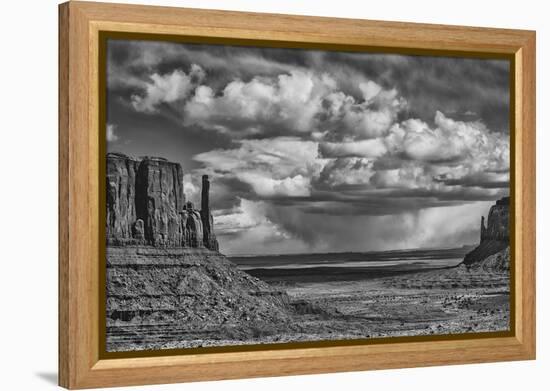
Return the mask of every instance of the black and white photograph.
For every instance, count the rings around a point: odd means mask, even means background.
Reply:
[[[510,60],[488,58],[246,46],[110,38],[106,48],[105,194],[106,271],[105,320],[107,352],[121,352],[328,341],[366,340],[424,336],[467,336],[511,331],[511,271],[510,148]]]

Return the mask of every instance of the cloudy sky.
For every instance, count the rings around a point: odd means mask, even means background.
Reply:
[[[135,156],[160,156],[183,164],[186,198],[198,203],[201,174],[211,175],[211,201],[221,251],[229,254],[361,251],[474,244],[479,238],[479,220],[495,200],[509,193],[509,65],[508,61],[363,53],[331,52],[134,41],[109,40],[107,60],[107,149]]]

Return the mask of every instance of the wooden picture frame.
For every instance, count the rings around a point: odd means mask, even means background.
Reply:
[[[303,374],[535,359],[535,32],[530,31],[266,14],[70,1],[59,6],[59,384],[69,389]],[[247,42],[251,44],[276,46],[290,43],[294,47],[346,48],[350,49],[375,48],[379,51],[418,54],[428,54],[441,51],[459,56],[497,54],[510,58],[514,65],[512,73],[512,155],[511,168],[514,205],[513,210],[514,265],[511,275],[513,290],[512,332],[505,336],[480,336],[476,338],[417,340],[374,341],[370,343],[272,349],[269,345],[262,349],[177,355],[122,358],[103,358],[99,349],[100,330],[97,326],[102,312],[99,305],[101,274],[99,258],[104,255],[102,229],[100,222],[100,178],[104,175],[100,163],[100,109],[99,61],[100,35],[104,32],[155,34],[176,37],[194,37],[207,42]]]

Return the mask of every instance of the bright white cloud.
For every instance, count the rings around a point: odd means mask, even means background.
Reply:
[[[185,174],[183,177],[183,189],[185,196],[186,200],[193,200],[198,199],[198,196],[200,192],[200,188],[197,184],[193,183],[193,180],[197,180],[197,177],[193,175],[189,174]]]
[[[310,133],[316,126],[316,116],[320,113],[322,97],[329,91],[335,88],[335,82],[326,75],[319,76],[309,72],[295,70],[287,74],[282,74],[275,77],[256,77],[249,81],[235,80],[227,84],[218,96],[210,86],[202,86],[196,90],[194,95],[184,106],[184,124],[197,124],[207,129],[213,129],[238,135],[252,135],[272,133],[276,132],[279,126],[292,133]]]
[[[106,138],[107,142],[114,142],[118,140],[119,139],[118,135],[115,134],[116,125],[112,124],[107,124],[106,129]]]
[[[407,104],[396,89],[385,89],[380,85],[363,77],[358,79],[355,88],[360,93],[356,97],[344,92],[341,88],[350,82],[337,73],[337,79],[328,73],[287,66],[283,73],[268,75],[256,76],[247,81],[236,78],[219,87],[209,84],[205,70],[197,65],[192,65],[188,73],[178,69],[166,74],[152,73],[147,80],[133,81],[128,85],[142,89],[143,93],[131,95],[131,103],[135,110],[148,113],[158,113],[162,104],[169,104],[180,113],[184,125],[198,125],[205,129],[247,138],[283,135],[297,135],[306,139],[322,134],[330,141],[346,138],[350,140],[370,139],[385,136],[400,112]],[[141,58],[141,63],[148,63],[147,59]]]
[[[131,99],[132,105],[135,110],[148,113],[154,113],[158,111],[158,106],[162,103],[172,103],[186,98],[196,86],[202,82],[205,76],[205,72],[200,66],[193,64],[188,74],[183,71],[176,68],[172,73],[162,75],[155,73],[150,76],[151,81],[146,83],[144,95],[132,95]]]
[[[442,113],[438,111],[435,116],[435,128],[431,128],[425,123],[417,119],[410,119],[393,126],[385,141],[388,148],[392,153],[404,153],[413,160],[428,162],[461,161],[468,160],[468,163],[475,167],[493,170],[500,170],[507,169],[509,165],[509,143],[507,135],[500,133],[492,133],[481,122],[468,122],[456,121],[447,117]]]
[[[323,142],[319,144],[319,150],[322,156],[327,157],[367,157],[374,158],[382,156],[387,153],[387,149],[383,140],[379,138],[371,139],[338,143],[328,142]]]
[[[108,83],[137,111],[178,119],[192,138],[195,131],[216,132],[216,144],[226,146],[193,156],[202,166],[184,178],[184,190],[188,199],[196,200],[200,194],[199,174],[208,173],[213,183],[212,200],[228,208],[239,200],[233,209],[218,209],[215,218],[221,245],[228,252],[280,252],[280,240],[284,240],[286,251],[319,251],[330,251],[335,248],[358,249],[397,248],[465,243],[477,238],[479,216],[487,211],[488,203],[469,203],[504,196],[509,178],[509,135],[492,132],[481,122],[458,121],[436,111],[433,124],[425,119],[439,107],[447,113],[462,113],[462,117],[475,119],[474,113],[437,100],[444,95],[423,88],[434,83],[392,74],[394,64],[409,68],[413,59],[407,56],[367,55],[361,59],[351,54],[348,63],[321,52],[303,52],[299,64],[284,60],[285,56],[260,55],[239,49],[215,50],[199,50],[183,45],[137,42],[125,54],[129,61],[121,61],[120,56],[109,62]],[[468,82],[477,97],[475,102],[467,105],[479,113],[479,118],[488,118],[483,102],[508,101],[508,95],[477,80]],[[107,141],[117,141],[116,126],[107,125]],[[443,78],[437,91],[447,88],[451,79]],[[425,120],[406,117],[409,110]],[[425,76],[423,68],[411,74]],[[403,90],[412,101],[408,103],[402,95]],[[411,90],[420,90],[421,95],[411,94]],[[374,73],[377,82],[369,79]]]
[[[346,137],[353,139],[368,139],[385,135],[406,103],[395,89],[385,90],[373,81],[366,81],[360,84],[364,99],[359,100],[340,91],[337,80],[329,75],[295,69],[286,74],[269,77],[255,77],[249,81],[235,80],[227,84],[218,95],[210,86],[204,85],[196,89],[192,98],[185,103],[183,116],[185,125],[198,124],[204,128],[231,134],[235,136],[254,137],[279,134],[296,135],[307,138],[322,134],[332,139]]]
[[[223,211],[223,214],[217,213],[215,216],[217,235],[232,234],[251,229],[256,228],[261,225],[268,225],[273,229],[273,224],[269,222],[264,213],[262,208],[263,202],[260,201],[256,202],[240,198],[239,201],[239,205],[228,211]]]
[[[370,81],[363,82],[358,85],[360,89],[363,94],[365,101],[369,101],[374,98],[382,91],[382,87],[378,84],[374,82],[369,80]]]
[[[400,168],[377,170],[375,174],[371,177],[370,183],[376,188],[405,189],[423,189],[433,191],[439,190],[444,186],[438,183],[434,183],[432,175],[429,168],[423,165],[412,163],[404,163]]]
[[[339,158],[325,166],[321,178],[328,185],[361,184],[374,189],[420,189],[431,192],[435,195],[453,192],[465,192],[473,195],[480,191],[475,187],[482,187],[489,194],[488,189],[502,187],[509,179],[509,146],[508,135],[491,132],[480,122],[468,122],[456,121],[437,111],[435,118],[435,128],[417,119],[411,119],[393,125],[386,136],[372,139],[351,142],[333,143],[320,143],[319,149],[322,156]]]
[[[347,98],[340,102],[336,103],[340,115],[331,121],[338,119],[345,125],[344,131],[354,139],[367,139],[380,137],[385,135],[396,120],[399,112],[406,106],[406,102],[403,98],[399,96],[397,90],[384,90],[374,82],[368,82],[360,85],[365,100],[362,102],[355,102],[355,100]]]
[[[446,199],[460,193],[466,197],[478,197],[480,191],[497,194],[509,178],[509,135],[491,132],[482,122],[455,121],[439,111],[435,113],[434,126],[413,117],[398,123],[398,118],[408,104],[396,88],[386,88],[360,74],[349,73],[346,80],[342,71],[330,68],[324,73],[318,70],[288,66],[284,70],[270,63],[261,65],[275,72],[241,79],[237,77],[220,85],[211,82],[202,67],[193,65],[187,74],[180,69],[161,75],[155,72],[145,84],[143,93],[132,97],[132,104],[136,110],[150,113],[157,112],[164,103],[182,114],[183,125],[197,125],[203,129],[228,135],[237,145],[198,154],[194,157],[209,173],[234,179],[249,186],[256,199],[267,199],[275,197],[301,198],[314,197],[318,185],[324,191],[341,186],[353,186],[363,192],[392,191],[409,191]],[[184,188],[189,197],[196,197],[197,187],[190,180]]]
[[[217,172],[232,176],[249,185],[258,196],[263,197],[283,196],[298,197],[308,196],[311,192],[311,179],[318,175],[327,160],[318,157],[318,143],[311,141],[306,141],[293,137],[279,137],[279,138],[256,140],[242,140],[238,148],[221,150],[215,150],[199,154],[193,158],[204,164],[209,168]]]
[[[252,201],[240,197],[238,205],[230,210],[218,212],[214,217],[217,237],[225,254],[274,254],[281,253],[281,244],[284,243],[285,251],[292,252],[308,252],[309,246],[295,237],[281,226],[273,221],[267,216],[267,212],[270,207],[265,201]]]
[[[347,185],[358,185],[356,184],[368,185],[375,172],[373,168],[373,161],[365,158],[352,157],[350,158],[341,158],[330,160],[325,166],[320,176],[322,183],[333,187],[346,184]]]
[[[316,137],[322,141],[308,141],[295,137],[277,137],[258,140],[254,139],[240,141],[237,148],[211,151],[197,155],[195,159],[214,171],[224,175],[229,175],[248,185],[259,199],[281,196],[292,197],[308,197],[314,193],[318,184],[325,190],[344,185],[362,185],[362,191],[393,190],[409,190],[447,199],[453,194],[469,197],[480,197],[481,193],[499,195],[499,190],[509,179],[508,169],[509,149],[506,135],[491,132],[480,123],[455,121],[438,112],[435,117],[435,128],[414,118],[392,126],[387,136],[353,141],[331,142],[323,141],[323,135]]]
[[[311,187],[310,178],[307,178],[301,175],[297,175],[292,177],[287,177],[283,179],[273,179],[268,177],[265,172],[245,172],[236,173],[236,177],[243,182],[250,184],[255,193],[261,197],[285,196],[294,197],[298,197],[309,196],[311,193]]]

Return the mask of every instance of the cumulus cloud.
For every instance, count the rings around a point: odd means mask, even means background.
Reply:
[[[344,129],[355,139],[367,139],[379,137],[385,135],[391,126],[396,120],[399,112],[406,107],[406,101],[398,95],[397,89],[383,90],[381,86],[371,81],[358,85],[362,92],[364,100],[359,102],[347,97],[340,101],[333,99],[330,101],[332,105],[331,110],[336,112],[335,118],[329,119],[334,123],[338,125],[344,125]]]
[[[372,189],[395,188],[423,189],[432,192],[435,197],[439,191],[443,193],[465,191],[460,187],[507,188],[509,179],[509,141],[507,135],[489,131],[486,126],[479,122],[470,122],[456,121],[437,111],[434,118],[435,128],[417,119],[409,119],[393,125],[386,136],[373,139],[339,143],[319,143],[319,153],[326,158],[336,158],[323,167],[319,180],[323,183],[335,186],[345,184],[362,184]]]
[[[376,249],[468,242],[478,228],[477,219],[489,202],[508,194],[510,149],[507,129],[509,98],[507,89],[509,65],[505,62],[468,59],[439,58],[363,53],[350,53],[177,44],[132,41],[110,45],[107,78],[110,96],[109,122],[119,124],[125,129],[136,129],[137,146],[147,127],[158,132],[157,124],[170,124],[175,144],[181,141],[189,172],[183,179],[187,199],[197,200],[200,186],[196,178],[205,173],[212,176],[212,202],[223,248],[230,252],[279,252],[282,240],[289,251],[353,249],[355,245]],[[454,234],[442,216],[452,216],[456,221]],[[115,126],[108,125],[107,140],[116,141]],[[124,123],[124,115],[133,118]],[[250,243],[246,249],[238,243]]]
[[[264,224],[269,225],[272,229],[273,224],[267,219],[262,210],[263,204],[260,202],[255,202],[240,198],[238,205],[228,210],[215,211],[217,235],[230,235],[256,228]]]
[[[191,201],[198,200],[200,192],[200,188],[198,183],[199,177],[194,176],[190,174],[185,174],[183,177],[183,189],[186,200]]]
[[[444,205],[450,200],[481,200],[502,195],[507,191],[509,179],[509,142],[504,134],[490,132],[482,123],[455,121],[438,112],[435,116],[435,128],[417,119],[410,119],[393,125],[385,136],[357,141],[330,142],[314,140],[304,140],[298,137],[278,137],[258,139],[244,139],[237,142],[237,147],[209,151],[197,155],[194,159],[202,164],[215,175],[234,178],[238,182],[247,184],[254,199],[288,198],[300,203],[318,201],[321,194],[326,202],[349,203],[343,208],[331,206],[333,211],[342,210],[346,213],[349,206],[368,205],[356,208],[356,213],[371,214],[387,213],[391,208],[371,203],[373,199],[383,196],[387,205],[400,205],[391,197],[413,197],[417,202],[406,204],[413,209]]]
[[[291,134],[311,132],[316,126],[316,117],[321,109],[321,99],[327,92],[334,88],[334,81],[325,75],[318,76],[310,72],[293,71],[289,74],[282,74],[275,77],[256,77],[249,81],[235,80],[226,85],[219,95],[211,88],[207,86],[202,86],[195,92],[195,96],[184,106],[184,123],[188,125],[197,124],[206,129],[213,129],[230,133],[235,136],[254,136],[280,132],[284,130]]]
[[[292,177],[287,177],[283,179],[273,179],[266,176],[265,173],[257,172],[242,172],[237,174],[237,178],[246,183],[250,184],[257,195],[264,197],[284,196],[295,197],[308,196],[311,194],[310,189],[310,179],[300,175],[296,175]]]
[[[145,91],[143,95],[135,94],[131,96],[131,103],[135,110],[150,113],[158,112],[158,106],[163,103],[173,103],[177,101],[185,99],[191,92],[205,77],[205,72],[200,66],[193,64],[188,74],[178,68],[169,74],[161,75],[157,73],[153,73],[150,77],[150,81],[145,83]]]
[[[270,77],[255,77],[249,81],[235,80],[227,84],[219,94],[209,86],[204,85],[197,88],[193,97],[184,106],[184,125],[198,125],[206,129],[212,129],[239,137],[266,137],[281,134],[289,134],[300,135],[305,138],[312,138],[314,133],[330,139],[341,139],[345,137],[353,139],[367,139],[381,136],[387,132],[399,113],[407,104],[395,89],[386,90],[372,81],[363,82],[360,86],[363,94],[362,98],[358,99],[339,90],[337,81],[328,74],[309,71],[294,70],[289,73]]]
[[[493,130],[507,132],[508,128],[509,86],[509,62],[501,60],[472,59],[460,58],[395,55],[390,54],[331,52],[277,48],[268,49],[221,45],[179,44],[165,42],[110,40],[108,47],[107,79],[109,88],[125,99],[143,90],[152,73],[166,74],[175,69],[188,69],[193,64],[198,64],[210,74],[208,85],[217,92],[230,82],[237,79],[248,81],[257,76],[275,77],[281,74],[289,74],[292,70],[326,73],[336,80],[341,91],[358,99],[375,94],[378,86],[386,90],[397,88],[401,97],[407,101],[408,116],[430,122],[436,108],[447,114],[474,112]]]
[[[477,160],[486,159],[482,163],[495,169],[507,168],[509,160],[509,143],[505,134],[491,133],[482,122],[468,122],[456,121],[447,117],[442,113],[438,111],[435,116],[435,128],[432,128],[425,123],[417,119],[410,119],[395,125],[386,140],[389,149],[394,152],[402,152],[410,159],[429,162],[459,161],[467,159]]]
[[[318,179],[319,182],[329,186],[329,188],[345,184],[346,185],[369,184],[372,178],[375,174],[375,170],[373,168],[373,161],[365,158],[355,157],[350,157],[346,158],[339,158],[330,160],[323,168]]]
[[[328,158],[332,157],[336,158],[341,157],[365,157],[376,158],[385,155],[388,151],[384,141],[380,138],[376,138],[376,139],[362,140],[338,143],[330,142],[323,142],[319,144],[319,151],[321,155]]]
[[[309,196],[311,192],[311,178],[317,176],[325,162],[318,158],[318,144],[312,141],[305,141],[295,137],[280,137],[272,139],[248,140],[240,140],[238,148],[233,149],[215,150],[196,155],[194,159],[209,168],[215,176],[231,176],[249,185],[257,196],[267,198],[279,196],[300,197]]]

